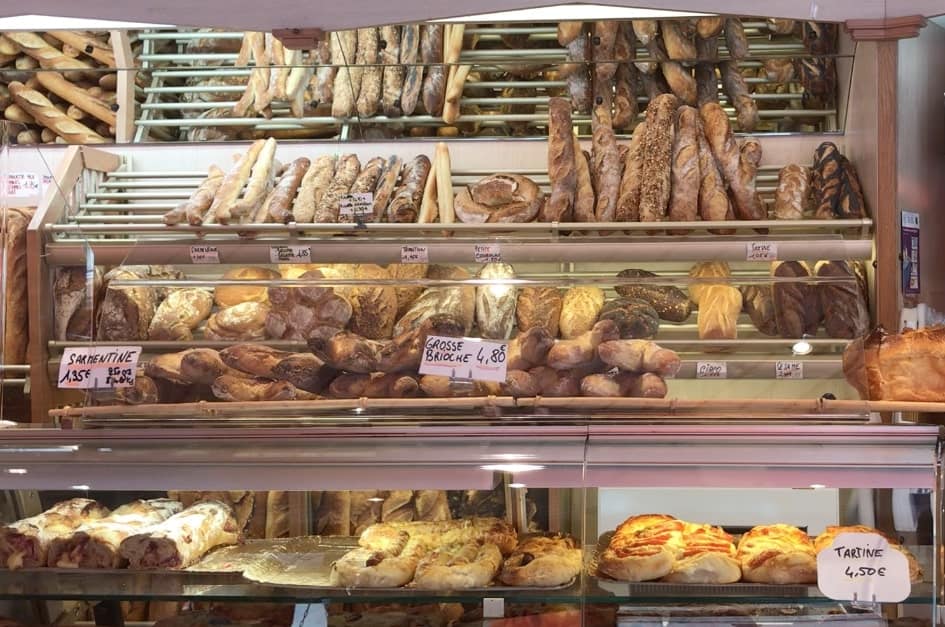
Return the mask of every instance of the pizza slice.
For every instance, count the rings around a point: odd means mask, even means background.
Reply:
[[[816,551],[812,542],[806,533],[797,527],[785,524],[773,524],[756,526],[743,535],[738,544],[736,556],[742,566],[743,580],[754,583],[777,584],[816,584],[817,576]]]

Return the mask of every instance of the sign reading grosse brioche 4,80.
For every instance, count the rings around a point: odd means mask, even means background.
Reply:
[[[506,381],[507,361],[507,343],[482,340],[477,338],[429,336],[425,344],[419,374],[444,376],[456,379],[502,382]]]

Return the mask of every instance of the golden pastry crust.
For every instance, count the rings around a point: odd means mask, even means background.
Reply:
[[[678,556],[671,573],[664,577],[664,581],[683,583],[724,584],[737,582],[741,577],[741,567],[735,558],[736,550],[730,535],[720,528],[701,524],[686,523],[683,536],[684,548],[682,554]]]
[[[745,581],[756,583],[787,584],[798,584],[815,583],[817,578],[816,552],[813,544],[806,533],[794,526],[782,524],[756,526],[743,536],[738,543],[737,556],[742,568],[742,574]]]
[[[411,538],[425,543],[431,546],[439,546],[479,541],[497,545],[503,555],[509,555],[517,546],[517,535],[514,528],[506,520],[486,517],[446,521],[420,521],[386,522],[370,526],[360,537],[359,543],[362,547],[383,549],[395,543],[400,533],[407,533]]]
[[[598,567],[599,572],[619,580],[632,582],[649,581],[662,578],[671,573],[677,555],[682,553],[685,523],[671,516],[659,514],[647,514],[631,517],[618,526],[607,548],[600,556]]]
[[[475,542],[469,542],[461,544],[444,546],[429,553],[422,558],[417,566],[414,582],[418,588],[432,590],[452,590],[484,587],[490,584],[498,572],[502,562],[502,555],[496,544]]]
[[[554,587],[568,584],[580,574],[582,566],[582,551],[572,538],[564,536],[545,537],[538,536],[524,539],[504,563],[499,577],[503,584],[524,587]]]
[[[404,586],[412,580],[416,569],[421,551],[419,543],[412,541],[406,533],[401,532],[393,542],[383,550],[361,547],[352,550],[331,565],[330,580],[331,585],[349,588],[383,588]]]

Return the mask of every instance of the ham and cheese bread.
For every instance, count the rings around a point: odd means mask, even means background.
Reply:
[[[814,545],[805,532],[794,526],[783,524],[755,526],[740,539],[737,550],[737,559],[741,565],[743,578],[746,582],[772,584],[807,584],[816,583],[817,577],[816,553]]]
[[[497,574],[502,563],[502,555],[496,544],[476,542],[467,543],[443,547],[427,553],[418,563],[413,581],[418,588],[432,590],[452,590],[487,587]]]
[[[911,582],[916,583],[923,581],[923,572],[915,556],[898,542],[887,534],[877,529],[863,525],[854,525],[850,526],[828,526],[824,532],[816,537],[814,541],[814,548],[817,553],[829,548],[838,534],[846,533],[871,533],[880,535],[886,538],[890,546],[901,552],[906,557],[908,562]]]
[[[736,583],[741,577],[741,569],[738,562],[735,558],[736,552],[732,537],[721,528],[703,524],[685,523],[683,534],[683,550],[674,563],[671,572],[663,578],[664,581],[680,583],[719,584]]]
[[[580,574],[582,567],[582,551],[573,538],[565,536],[534,536],[522,540],[509,558],[505,560],[499,578],[506,585],[525,587],[554,587],[566,585]]]
[[[67,535],[53,540],[50,545],[47,557],[47,565],[51,567],[70,568],[120,568],[125,564],[119,552],[122,540],[161,522],[182,511],[183,507],[180,502],[169,499],[155,499],[146,501],[140,500],[119,507],[106,517],[83,524]]]
[[[133,569],[182,569],[194,564],[211,549],[219,546],[237,544],[240,538],[239,527],[232,508],[224,503],[210,500],[198,503],[156,525],[123,540],[120,545],[121,556],[129,562],[129,567]]]
[[[660,579],[671,573],[676,560],[683,552],[685,523],[671,516],[659,514],[647,514],[628,518],[617,528],[608,546],[602,553],[598,562],[598,571],[612,578],[624,581],[639,582]]]
[[[54,540],[71,534],[73,530],[87,522],[108,516],[109,510],[99,503],[89,499],[77,498],[59,503],[41,514],[0,527],[0,568],[16,569],[46,566],[49,547]]]
[[[517,546],[517,534],[513,526],[504,519],[486,517],[456,520],[428,522],[424,521],[384,522],[371,525],[359,537],[359,545],[366,548],[385,550],[399,542],[399,534],[404,531],[412,539],[421,542],[432,548],[449,545],[479,542],[495,544],[505,556],[510,554]]]

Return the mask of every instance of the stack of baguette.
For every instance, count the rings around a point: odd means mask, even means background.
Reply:
[[[0,102],[5,120],[17,123],[15,137],[17,143],[58,143],[79,144],[102,143],[114,140],[118,114],[116,98],[117,80],[115,56],[106,34],[72,31],[50,31],[45,33],[23,32],[0,32],[0,65],[3,77],[0,81]]]

